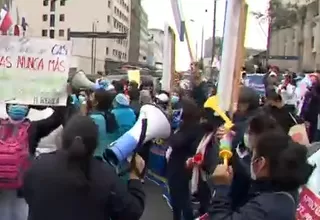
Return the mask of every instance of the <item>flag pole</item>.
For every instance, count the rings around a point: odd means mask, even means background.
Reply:
[[[229,112],[233,114],[236,108],[238,100],[239,95],[240,83],[242,77],[241,74],[241,69],[243,65],[244,61],[245,49],[244,45],[245,41],[246,26],[248,10],[248,4],[246,4],[244,0],[242,0],[240,16],[240,22],[238,34],[238,40],[236,52],[236,61],[235,65],[233,86],[232,93],[232,99]]]
[[[229,111],[232,104],[232,94],[234,78],[234,73],[236,68],[237,52],[237,48],[239,35],[240,17],[242,7],[244,0],[228,0],[225,24],[225,31],[224,35],[222,51],[221,68],[219,75],[217,94],[218,102],[219,106],[222,111]]]

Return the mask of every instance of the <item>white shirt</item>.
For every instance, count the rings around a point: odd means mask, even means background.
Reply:
[[[280,90],[280,94],[282,98],[284,104],[288,105],[292,105],[296,106],[297,104],[297,96],[295,92],[296,88],[296,87],[291,84],[288,84],[286,87],[286,89],[281,89],[282,86],[281,84],[278,88],[282,90]]]
[[[38,144],[37,148],[36,150],[37,154],[53,152],[54,151],[59,147],[61,140],[61,133],[63,129],[62,125],[55,130],[51,132],[48,136],[42,138]],[[28,118],[32,121],[36,121],[48,118],[49,117],[53,114],[54,110],[51,108],[47,108],[43,110],[30,109],[28,116]]]

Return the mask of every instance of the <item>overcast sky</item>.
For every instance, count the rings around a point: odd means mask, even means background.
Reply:
[[[178,0],[181,1],[184,20],[186,21],[187,27],[191,40],[192,49],[195,50],[196,41],[200,46],[202,25],[204,29],[205,40],[211,36],[212,36],[213,18],[213,0]],[[266,12],[268,3],[268,0],[247,0],[249,7],[249,11],[247,25],[246,42],[244,46],[257,49],[265,49],[267,40],[267,24],[259,22],[250,14],[250,11],[255,11]],[[170,3],[170,0],[142,0],[143,6],[149,17],[149,28],[158,28],[163,29],[165,22],[168,22],[171,26],[175,27],[175,25]],[[178,43],[177,60],[177,70],[183,70],[188,68],[190,61],[186,42]],[[226,5],[226,0],[218,0],[217,5],[217,35],[222,37],[224,20],[224,13]],[[208,13],[204,13],[206,9]],[[189,21],[193,19],[193,22]]]

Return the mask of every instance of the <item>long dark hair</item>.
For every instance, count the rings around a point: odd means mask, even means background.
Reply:
[[[273,184],[279,189],[284,191],[288,191],[297,190],[301,186],[307,183],[308,180],[313,171],[314,167],[310,165],[307,161],[307,149],[306,147],[292,141],[291,137],[285,133],[272,130],[264,133],[259,136],[256,147],[257,156],[265,157],[268,162],[269,166],[270,179]]]
[[[187,126],[185,125],[190,125],[198,123],[201,117],[201,112],[198,106],[194,100],[195,99],[185,97],[181,99],[182,112],[182,121],[183,119],[182,127]]]
[[[98,89],[100,90],[96,90],[94,94],[95,95],[95,99],[97,102],[96,110],[103,112],[103,115],[106,121],[106,130],[108,133],[112,133],[118,129],[118,125],[115,118],[114,113],[113,115],[110,111],[112,108],[112,104],[116,94],[113,93],[105,90],[103,89]]]
[[[98,142],[98,129],[95,123],[91,119],[90,117],[78,115],[74,115],[68,122],[64,128],[62,135],[62,151],[66,152],[68,165],[68,170],[70,173],[70,178],[74,180],[75,187],[84,188],[88,188],[90,181],[90,163],[92,159],[94,150],[95,150]]]

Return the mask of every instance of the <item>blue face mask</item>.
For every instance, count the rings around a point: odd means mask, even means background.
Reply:
[[[11,119],[11,120],[15,121],[19,121],[24,120],[27,116],[29,110],[27,106],[21,105],[10,105],[8,109],[8,114]]]
[[[177,96],[171,96],[171,103],[174,104],[178,103],[180,98]]]
[[[78,99],[81,105],[84,101],[86,101],[86,97],[82,95],[79,95]]]

